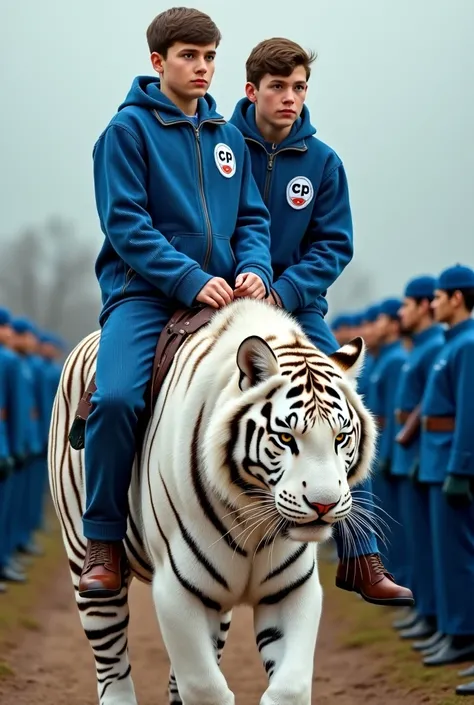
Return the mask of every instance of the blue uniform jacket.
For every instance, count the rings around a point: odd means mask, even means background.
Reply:
[[[369,407],[374,415],[382,421],[378,439],[378,458],[380,462],[392,461],[395,424],[394,409],[398,383],[401,369],[407,357],[407,352],[400,342],[396,341],[382,347],[370,377],[369,399]]]
[[[8,419],[10,411],[8,407],[8,387],[9,359],[4,347],[0,345],[0,460],[4,460],[11,455],[8,430]]]
[[[301,116],[295,123],[288,137],[279,145],[268,144],[262,137],[255,123],[255,106],[245,97],[236,106],[231,121],[243,134],[251,153],[253,174],[271,215],[271,251],[275,282],[273,286],[288,311],[306,308],[310,305],[323,315],[327,312],[326,292],[353,257],[353,229],[347,180],[342,161],[331,148],[315,137],[316,130],[311,124],[308,108],[304,106]]]
[[[51,411],[50,389],[51,385],[48,372],[48,364],[41,356],[31,356],[30,361],[32,366],[34,377],[34,386],[35,402],[38,414],[39,433],[43,450],[47,449]]]
[[[395,409],[410,413],[420,404],[426,385],[428,376],[435,358],[445,341],[444,332],[441,326],[434,325],[424,331],[413,336],[413,348],[402,368],[398,384],[398,390],[395,400]],[[408,476],[415,462],[419,456],[420,437],[416,436],[410,445],[405,447],[394,441],[394,446],[392,468],[392,474],[399,476]],[[395,436],[401,430],[402,426],[395,418]]]
[[[29,451],[28,444],[29,423],[28,408],[28,387],[22,359],[18,354],[1,346],[2,356],[8,365],[8,371],[6,379],[6,391],[7,425],[9,448],[12,455],[18,459],[27,457]]]
[[[159,79],[139,75],[134,81],[128,96],[96,143],[93,154],[95,194],[100,223],[105,239],[96,263],[96,273],[100,284],[105,311],[128,296],[160,297],[165,302],[175,301],[190,307],[202,287],[214,276],[224,277],[233,288],[237,274],[251,271],[261,277],[268,291],[272,280],[270,249],[269,215],[252,176],[249,153],[240,132],[216,113],[214,100],[209,95],[198,100],[198,118],[196,124],[161,93]]]
[[[468,319],[445,332],[446,342],[436,358],[428,379],[422,405],[422,416],[441,416],[455,417],[455,432],[430,432],[423,430],[421,438],[421,458],[419,479],[424,482],[433,483],[443,483],[447,474],[453,474],[474,477],[474,417],[472,413],[472,401],[474,397],[474,319]]]

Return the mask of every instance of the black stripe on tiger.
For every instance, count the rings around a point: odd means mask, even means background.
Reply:
[[[182,575],[174,559],[169,542],[163,531],[157,515],[155,506],[153,500],[153,494],[151,488],[150,477],[150,473],[148,473],[148,488],[150,501],[156,525],[166,548],[171,567],[175,576],[180,584],[189,592],[199,599],[206,607],[221,612],[221,605],[202,592]]]
[[[247,557],[247,551],[241,547],[233,538],[224,524],[217,515],[207,495],[201,476],[199,465],[199,441],[204,411],[204,404],[199,413],[195,426],[192,440],[190,458],[191,474],[194,490],[202,510],[206,517],[219,533],[222,538],[233,551],[242,556]],[[227,450],[229,459],[229,445],[233,439],[231,435]],[[235,469],[235,462],[228,460],[230,466],[231,461]],[[247,406],[246,411],[251,407]]]
[[[203,553],[190,534],[184,525],[178,513],[172,500],[165,482],[160,471],[160,477],[170,506],[180,529],[183,540],[190,549],[196,559],[206,570],[213,579],[227,590],[229,590],[229,585],[225,579],[217,570]]]
[[[297,580],[287,586],[278,592],[267,595],[260,599],[259,604],[264,605],[272,605],[277,604],[283,600],[296,590],[304,585],[311,577],[315,568],[315,562],[314,560],[312,566],[307,572],[307,573]]]
[[[256,638],[256,642],[259,653],[267,646],[283,638],[283,632],[279,629],[275,627],[270,627],[263,630],[257,634]]]
[[[289,556],[281,565],[269,572],[265,578],[260,582],[263,584],[276,577],[282,573],[295,563],[306,551],[308,547],[308,543],[303,543],[300,547]]]

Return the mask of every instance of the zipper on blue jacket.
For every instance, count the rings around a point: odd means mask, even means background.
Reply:
[[[277,156],[284,151],[293,151],[306,152],[308,147],[288,147],[269,153],[263,144],[257,140],[249,137],[245,137],[246,142],[252,142],[260,146],[265,151],[267,158],[267,163],[263,194],[263,200],[266,205],[270,189],[274,163]],[[276,145],[272,145],[272,149],[276,149]]]
[[[205,272],[208,266],[212,252],[212,226],[209,214],[209,211],[205,195],[204,187],[203,164],[202,153],[200,139],[200,127],[207,122],[217,124],[225,124],[226,121],[222,119],[211,119],[203,120],[196,128],[189,120],[175,120],[168,123],[164,122],[158,112],[154,109],[153,113],[160,123],[165,126],[181,123],[189,125],[193,130],[195,137],[196,151],[198,164],[199,182],[199,189],[202,205],[204,218],[206,226],[206,235],[207,243],[206,252],[202,268]]]

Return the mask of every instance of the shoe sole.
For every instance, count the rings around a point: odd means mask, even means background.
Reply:
[[[381,599],[372,598],[366,595],[360,590],[341,580],[336,578],[336,586],[341,589],[350,592],[354,592],[358,594],[367,602],[371,604],[383,606],[405,607],[411,607],[415,605],[415,601],[414,598],[409,598],[405,597]]]
[[[78,591],[79,596],[82,598],[104,598],[115,597],[119,595],[124,587],[120,587],[119,589],[115,590],[108,590],[97,588],[99,589],[91,589],[82,591]]]

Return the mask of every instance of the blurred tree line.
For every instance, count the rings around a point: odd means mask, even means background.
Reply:
[[[94,243],[87,241],[83,242],[78,236],[73,222],[59,216],[53,216],[44,225],[26,227],[12,239],[8,239],[2,247],[0,266],[0,304],[6,306],[16,315],[27,316],[40,327],[58,333],[73,347],[83,336],[98,328],[98,316],[100,309],[100,293],[94,270],[97,253]]]

